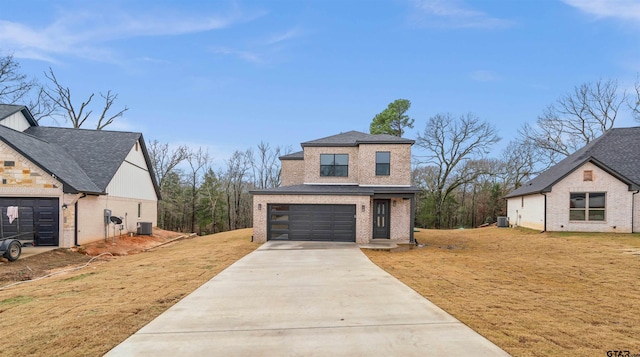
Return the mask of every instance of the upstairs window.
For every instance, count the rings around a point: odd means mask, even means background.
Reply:
[[[348,177],[348,154],[320,154],[320,176],[331,176]]]
[[[589,193],[570,193],[570,215],[569,219],[572,221],[605,221],[605,202],[606,194],[603,192],[591,192]]]
[[[379,176],[386,176],[390,175],[390,152],[376,152],[376,175]]]

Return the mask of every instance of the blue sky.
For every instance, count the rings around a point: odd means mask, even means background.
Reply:
[[[415,128],[405,135],[411,139],[424,129],[428,118],[439,113],[462,114],[472,112],[496,125],[503,140],[496,148],[495,157],[525,122],[533,123],[547,105],[582,83],[604,79],[618,79],[620,89],[631,88],[640,70],[640,0],[475,0],[301,1],[84,1],[4,0],[0,12],[0,52],[4,55],[12,53],[26,74],[41,78],[49,66],[77,100],[85,99],[89,93],[111,90],[120,94],[115,106],[131,108],[110,129],[144,132],[146,140],[206,147],[217,163],[221,163],[235,150],[246,150],[262,141],[299,150],[299,143],[351,130],[367,131],[372,118],[394,100],[403,97],[413,103],[408,114],[415,119]],[[615,126],[638,125],[624,112]]]

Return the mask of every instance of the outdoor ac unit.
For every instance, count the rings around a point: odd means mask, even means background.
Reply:
[[[152,222],[139,222],[137,228],[137,234],[140,235],[151,235],[152,233]]]
[[[500,216],[498,217],[497,218],[497,227],[503,227],[501,228],[508,227],[509,227],[509,222],[508,217]]]

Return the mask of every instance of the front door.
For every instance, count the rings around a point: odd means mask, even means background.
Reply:
[[[390,239],[390,232],[389,223],[390,219],[389,212],[389,200],[374,200],[373,203],[374,207],[373,228],[373,238],[383,238]]]

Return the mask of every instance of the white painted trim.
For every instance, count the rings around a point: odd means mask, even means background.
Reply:
[[[407,188],[412,186],[410,185],[375,185],[371,184],[369,185],[358,185],[361,187],[382,187],[399,188]]]
[[[346,185],[355,186],[359,186],[359,184],[357,183],[309,183],[305,182],[304,185],[316,185],[335,186],[342,186]]]

